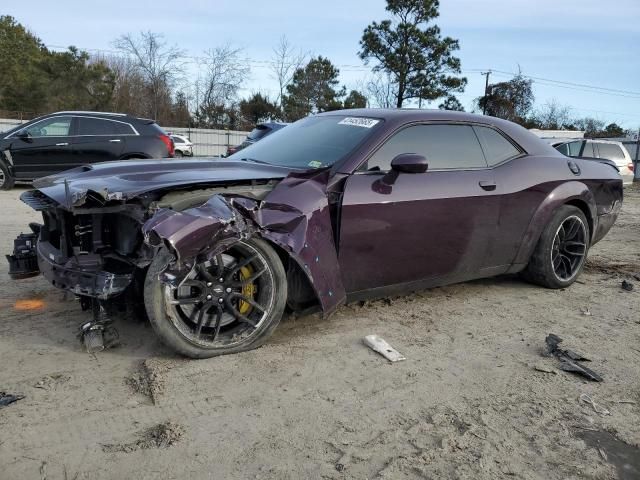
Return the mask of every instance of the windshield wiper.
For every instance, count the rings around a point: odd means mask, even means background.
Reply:
[[[268,162],[252,158],[241,158],[240,161],[250,162],[255,163],[268,165],[272,165]]]

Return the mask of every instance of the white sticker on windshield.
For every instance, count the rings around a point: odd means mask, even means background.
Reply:
[[[355,117],[347,117],[337,124],[355,126],[365,128],[371,128],[378,124],[379,120],[369,118]]]

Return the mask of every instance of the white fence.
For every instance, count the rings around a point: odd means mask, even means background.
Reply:
[[[197,129],[177,127],[161,127],[167,132],[173,133],[186,136],[194,143],[194,155],[199,156],[218,156],[226,153],[228,147],[242,143],[249,132],[226,130],[202,129]],[[27,120],[0,119],[0,132],[6,131],[16,126],[26,122]]]

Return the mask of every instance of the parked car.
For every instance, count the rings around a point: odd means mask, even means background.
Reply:
[[[239,145],[228,147],[226,156],[229,156],[264,138],[288,125],[288,123],[272,122],[266,122],[257,125],[248,135],[246,139]]]
[[[553,146],[560,152],[567,156],[577,158],[581,157],[590,158],[601,158],[610,160],[614,162],[618,168],[623,179],[623,183],[628,184],[633,182],[634,170],[634,165],[630,155],[621,142],[597,139],[581,139],[554,143]]]
[[[193,156],[193,144],[188,137],[170,132],[170,136],[174,143],[174,152],[175,157],[189,156]]]
[[[114,162],[90,165],[36,181],[36,189],[22,194],[22,200],[43,214],[43,225],[32,224],[33,233],[19,236],[9,260],[13,279],[41,273],[58,288],[73,292],[95,316],[84,325],[85,341],[96,346],[96,336],[108,328],[113,302],[131,304],[142,299],[154,331],[171,349],[196,359],[247,350],[263,344],[282,319],[285,307],[294,311],[320,308],[326,316],[347,302],[520,271],[525,279],[548,288],[568,288],[581,273],[590,247],[602,239],[616,221],[622,203],[622,181],[614,166],[593,161],[568,158],[520,126],[497,118],[448,111],[355,109],[309,116],[225,159]]]
[[[32,120],[0,135],[0,189],[11,189],[16,181],[29,181],[82,165],[119,159],[135,159],[173,157],[174,153],[173,143],[168,135],[152,120],[143,119],[115,113],[66,111],[50,114]]]

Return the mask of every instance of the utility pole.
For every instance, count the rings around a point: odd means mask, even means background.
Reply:
[[[483,72],[480,74],[486,77],[485,82],[484,102],[483,107],[483,115],[487,114],[486,113],[486,110],[487,102],[489,91],[489,78],[492,72],[491,70],[486,71],[488,72]]]
[[[640,182],[640,129],[639,127],[636,142],[636,147],[634,167],[634,177],[633,182]]]

